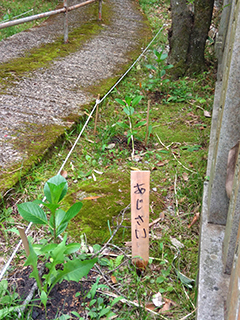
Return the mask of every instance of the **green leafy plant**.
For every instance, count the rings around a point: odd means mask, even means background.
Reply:
[[[90,299],[90,302],[88,307],[86,307],[86,310],[88,310],[88,316],[92,319],[100,320],[103,316],[106,319],[110,319],[116,315],[115,313],[111,311],[111,308],[119,301],[124,297],[118,297],[116,298],[107,305],[104,303],[104,299],[100,296],[96,297],[97,290],[105,288],[109,289],[106,285],[100,284],[99,283],[100,277],[98,277],[96,281],[93,285],[86,297]],[[79,319],[83,319],[78,314],[77,312],[72,312],[75,316],[79,316],[79,318]],[[80,296],[80,293],[77,293],[76,296]]]
[[[169,79],[164,79],[162,78],[166,75],[166,71],[174,66],[170,64],[168,66],[165,62],[168,56],[168,54],[164,52],[164,50],[159,51],[155,49],[153,50],[154,56],[154,63],[152,64],[147,64],[146,67],[154,72],[154,75],[149,75],[153,78],[148,79],[147,88],[151,91],[155,89],[160,85],[158,84],[163,84],[169,82]]]
[[[33,271],[30,275],[30,279],[32,276],[36,280],[40,294],[40,298],[42,303],[46,306],[48,296],[55,285],[62,282],[62,280],[74,281],[78,282],[82,277],[87,275],[97,260],[97,258],[89,260],[80,259],[86,255],[75,258],[69,259],[68,256],[73,253],[80,249],[81,244],[73,243],[66,245],[67,236],[65,233],[63,240],[60,244],[52,243],[46,246],[43,246],[37,253],[36,251],[30,242],[29,243],[30,253],[24,266],[32,266]],[[38,255],[42,256],[49,261],[46,264],[46,268],[48,268],[48,273],[43,275],[42,278],[45,279],[43,283],[40,278],[37,266],[38,266]],[[63,265],[62,269],[56,268],[57,265]]]
[[[29,255],[24,266],[31,266],[33,270],[29,276],[35,278],[40,294],[41,303],[46,307],[48,296],[52,289],[57,283],[61,283],[64,279],[78,282],[82,277],[87,275],[97,260],[97,258],[83,261],[81,258],[87,256],[77,256],[79,257],[69,259],[69,255],[75,253],[81,246],[81,244],[77,243],[66,244],[67,239],[67,235],[65,234],[63,239],[58,245],[57,238],[66,228],[70,220],[77,215],[83,204],[79,202],[71,206],[69,210],[66,212],[59,208],[59,202],[63,199],[67,192],[68,187],[67,182],[61,175],[57,175],[47,181],[44,187],[44,192],[47,202],[43,201],[28,202],[18,205],[19,212],[27,221],[42,225],[47,225],[53,235],[54,242],[47,244],[49,245],[41,244],[34,247],[29,240]],[[42,283],[38,270],[38,264],[39,256],[41,256],[46,263],[48,273],[43,275],[42,278],[45,279]],[[49,221],[45,212],[39,205],[46,207],[50,212]],[[62,269],[56,268],[58,265],[62,265]]]
[[[131,140],[132,145],[132,159],[134,155],[134,136],[136,136],[138,128],[146,124],[146,121],[134,121],[134,119],[133,115],[135,111],[134,107],[140,102],[143,97],[141,96],[137,96],[133,99],[127,96],[124,100],[119,99],[115,99],[117,102],[123,106],[123,110],[128,117],[128,123],[124,122],[118,122],[118,125],[122,127],[123,129],[127,130],[127,140],[128,144],[129,144]]]
[[[68,187],[66,179],[60,175],[56,175],[47,181],[44,187],[44,193],[47,201],[36,200],[33,202],[27,202],[17,205],[20,215],[26,220],[35,224],[43,225],[47,225],[49,229],[53,236],[54,242],[57,243],[57,238],[67,227],[69,221],[77,215],[82,207],[82,202],[77,202],[71,206],[67,212],[61,209],[59,204],[66,194]],[[41,206],[46,207],[50,212],[50,217],[48,221],[47,215],[44,211]]]
[[[13,312],[17,312],[19,308],[19,298],[17,293],[15,292],[11,293],[8,289],[8,281],[6,280],[2,280],[0,283],[0,319],[12,319]]]

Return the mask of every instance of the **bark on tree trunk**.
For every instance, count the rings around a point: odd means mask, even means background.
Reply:
[[[169,45],[170,43],[169,62],[175,66],[173,71],[176,76],[183,76],[186,72],[191,73],[198,73],[202,71],[204,67],[204,56],[205,46],[211,21],[214,2],[214,0],[194,0],[194,13],[189,9],[189,5],[187,5],[188,0],[171,0],[172,20],[172,25],[169,31]]]

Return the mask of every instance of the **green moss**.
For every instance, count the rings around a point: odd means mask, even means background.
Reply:
[[[21,138],[11,140],[12,147],[16,150],[21,154],[23,158],[22,162],[17,163],[8,168],[1,172],[0,177],[0,188],[3,193],[8,189],[18,182],[25,173],[36,163],[40,162],[46,154],[50,151],[49,147],[56,144],[58,140],[61,139],[64,132],[64,127],[55,125],[48,125],[26,124],[17,133]]]
[[[113,218],[118,215],[120,211],[128,205],[130,201],[129,188],[129,173],[123,172],[110,171],[104,173],[102,177],[97,179],[97,181],[90,180],[80,183],[77,187],[78,191],[74,192],[70,196],[66,198],[69,204],[81,200],[82,195],[84,192],[85,197],[91,197],[98,196],[100,197],[92,200],[89,199],[83,200],[83,207],[77,217],[70,224],[68,228],[69,235],[77,241],[80,239],[80,234],[85,233],[89,242],[96,242],[103,243],[110,235],[108,227],[108,223],[113,229]],[[122,229],[118,233],[118,237],[122,237]],[[124,224],[126,225],[126,220]]]
[[[68,226],[68,234],[76,241],[80,241],[80,235],[85,233],[89,243],[102,243],[110,237],[109,225],[112,233],[121,219],[120,211],[127,207],[130,202],[130,193],[129,189],[130,185],[130,170],[123,171],[112,169],[106,172],[95,182],[91,179],[81,183],[76,186],[77,191],[72,192],[66,199],[68,206],[77,201],[82,201],[83,206],[79,214]],[[130,210],[125,211],[123,226],[118,232],[114,238],[119,243],[125,241],[130,241],[131,237],[130,222],[131,217]],[[151,193],[150,198],[155,203],[159,210],[162,208],[162,203],[161,194]],[[151,221],[159,216],[152,214]],[[82,200],[82,198],[87,198],[87,196],[89,199]]]

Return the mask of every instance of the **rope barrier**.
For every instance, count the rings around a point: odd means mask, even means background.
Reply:
[[[84,125],[81,131],[78,136],[69,152],[59,170],[57,174],[60,174],[67,162],[76,146],[85,129],[91,118],[98,104],[101,104],[106,98],[114,89],[124,78],[130,71],[141,58],[149,48],[155,40],[161,31],[162,31],[163,27],[161,27],[157,33],[153,38],[148,45],[134,62],[127,70],[102,98],[103,99],[96,99],[96,100],[95,104]],[[22,240],[20,240],[14,251],[2,270],[0,276],[0,281],[7,270],[10,264],[18,250],[22,242]],[[30,223],[27,228],[25,232],[28,233],[28,232],[31,227],[32,223]],[[45,198],[42,200],[45,201]]]

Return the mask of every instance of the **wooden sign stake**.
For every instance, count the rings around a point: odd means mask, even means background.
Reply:
[[[150,171],[131,171],[131,226],[132,248],[132,260],[138,269],[145,269],[148,263],[149,257],[149,195],[150,175]]]
[[[26,254],[28,257],[30,252],[29,249],[29,245],[27,237],[25,233],[25,229],[21,227],[18,226],[17,228],[19,232],[20,236],[22,240],[23,245],[26,252]]]

